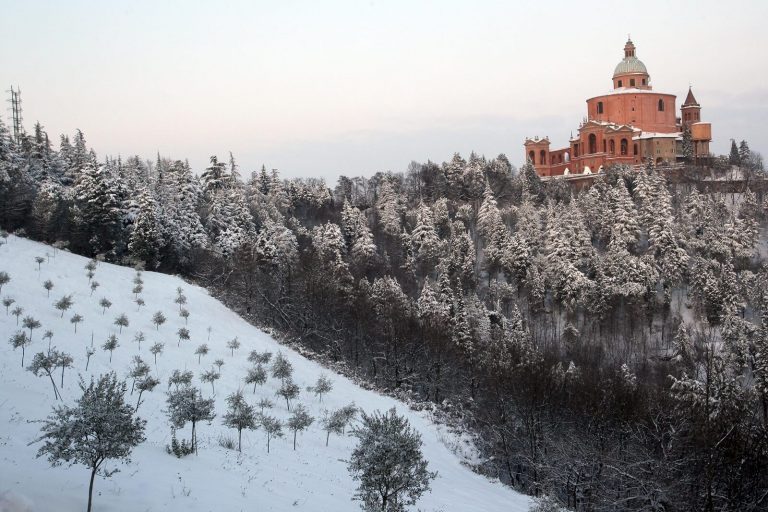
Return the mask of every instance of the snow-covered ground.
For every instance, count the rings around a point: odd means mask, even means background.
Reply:
[[[175,277],[151,272],[142,272],[144,306],[138,312],[132,291],[135,270],[100,262],[93,278],[101,284],[92,296],[85,268],[88,259],[58,250],[55,256],[52,247],[11,236],[0,249],[0,271],[9,272],[12,281],[2,287],[1,297],[12,297],[23,310],[18,327],[15,318],[0,307],[0,510],[51,511],[84,510],[87,498],[88,470],[82,466],[51,467],[44,458],[36,459],[38,445],[27,445],[38,436],[40,424],[34,422],[46,417],[55,403],[51,382],[21,368],[21,350],[13,350],[8,340],[21,326],[22,317],[31,315],[43,324],[33,331],[32,345],[26,348],[26,366],[36,352],[47,350],[46,329],[54,332],[52,345],[73,355],[75,368],[66,371],[62,393],[66,404],[78,396],[77,375],[85,378],[112,370],[125,377],[135,354],[151,364],[162,384],[144,397],[138,414],[147,420],[146,441],[134,450],[131,464],[119,466],[121,471],[109,479],[97,479],[94,494],[94,511],[283,511],[296,510],[337,512],[359,510],[359,502],[350,501],[355,488],[344,463],[355,443],[355,438],[332,436],[328,447],[319,421],[325,409],[335,409],[353,402],[368,412],[396,407],[422,435],[424,455],[439,476],[413,510],[434,511],[524,511],[529,509],[530,499],[468,470],[446,445],[456,441],[431,422],[426,414],[414,412],[398,401],[363,389],[295,353],[241,319],[206,292]],[[251,350],[282,352],[294,366],[294,379],[302,389],[298,402],[305,404],[317,421],[298,438],[297,450],[293,452],[291,434],[272,442],[269,455],[262,430],[243,432],[243,455],[218,445],[220,436],[236,437],[236,432],[221,425],[226,395],[242,387],[253,406],[261,398],[270,398],[276,405],[270,412],[285,422],[289,415],[284,402],[274,395],[280,383],[271,377],[253,393],[242,381],[250,364],[246,359]],[[211,385],[198,379],[218,359],[224,359],[220,380],[216,382],[216,420],[199,426],[200,454],[179,459],[164,452],[170,440],[170,428],[164,412],[168,376],[175,369],[191,369],[195,375],[194,384],[211,397]],[[176,331],[185,324],[174,301],[179,286],[188,300],[190,339],[177,348]],[[334,388],[321,402],[306,390],[322,372],[332,377]],[[120,345],[113,353],[112,364],[101,346],[112,332],[118,335]],[[74,306],[62,316],[52,304],[64,295],[73,294]],[[156,370],[149,348],[156,341],[165,343],[164,353],[158,357]],[[119,334],[113,320],[124,312],[131,324]],[[156,330],[151,318],[155,311],[162,311],[169,320]],[[211,350],[199,363],[194,349],[207,342]],[[225,344],[236,336],[242,344],[232,357]],[[92,339],[96,350],[85,373],[86,351]],[[113,304],[103,315],[99,300],[106,296]],[[77,313],[85,318],[75,331],[70,318]],[[147,336],[140,349],[133,339],[139,330]],[[42,283],[49,279],[55,284],[49,299]],[[179,438],[189,438],[189,426],[179,432]],[[38,272],[37,256],[47,258]]]

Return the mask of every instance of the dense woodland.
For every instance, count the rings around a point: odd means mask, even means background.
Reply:
[[[203,284],[251,320],[274,330],[369,384],[442,412],[448,420],[473,432],[483,456],[476,469],[532,495],[548,494],[570,509],[582,511],[768,510],[768,267],[760,248],[760,232],[765,233],[768,204],[748,189],[738,194],[702,194],[694,186],[668,183],[663,170],[610,169],[577,194],[563,180],[541,181],[529,164],[517,172],[503,155],[491,160],[473,154],[466,160],[457,154],[447,163],[412,164],[406,173],[380,173],[368,178],[340,178],[333,188],[316,179],[282,180],[276,172],[242,173],[231,154],[228,162],[211,157],[210,166],[196,174],[183,159],[98,158],[81,132],[54,147],[41,125],[17,142],[0,123],[0,227],[89,256],[181,275]],[[749,172],[755,180],[763,179],[759,160],[744,143],[718,165]]]

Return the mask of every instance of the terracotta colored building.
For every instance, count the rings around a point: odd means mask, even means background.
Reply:
[[[549,138],[527,138],[525,144],[526,158],[532,161],[539,176],[551,176],[594,173],[614,164],[641,165],[650,160],[656,164],[676,162],[682,155],[683,130],[690,128],[694,159],[709,156],[709,143],[711,139],[711,125],[701,121],[701,109],[690,88],[681,109],[681,117],[676,117],[675,95],[653,91],[647,67],[636,57],[634,43],[629,39],[624,48],[624,59],[616,66],[612,79],[613,91],[587,99],[587,115],[578,129],[578,135],[569,141],[569,147],[551,150]]]

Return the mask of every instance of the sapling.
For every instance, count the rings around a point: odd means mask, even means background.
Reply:
[[[302,404],[298,404],[295,408],[293,413],[286,424],[288,428],[293,431],[293,449],[296,450],[296,442],[297,432],[306,430],[314,422],[314,418],[310,416],[306,409]]]
[[[134,300],[136,301],[134,301],[137,305],[137,312],[140,311],[141,307],[145,305],[145,301],[140,297]]]
[[[140,284],[133,286],[132,293],[134,294],[135,298],[138,298],[138,296],[143,290],[143,286]]]
[[[171,385],[174,385],[176,390],[178,390],[180,386],[189,386],[192,381],[193,375],[191,371],[184,371],[174,370],[169,378],[168,385],[168,389],[170,389]]]
[[[21,316],[23,312],[23,308],[19,306],[16,306],[10,313],[16,317],[16,325],[18,326],[19,321],[19,317]]]
[[[221,359],[216,359],[213,364],[217,367],[217,370],[220,374],[221,368],[224,364],[224,361]]]
[[[92,296],[95,291],[100,285],[101,284],[97,281],[93,280],[90,285],[91,293],[90,291],[90,296]]]
[[[28,314],[23,320],[22,324],[24,328],[30,329],[29,330],[30,343],[32,339],[32,333],[34,329],[41,327],[41,322],[37,320],[33,317]]]
[[[54,304],[55,308],[61,311],[61,318],[63,318],[64,313],[74,304],[71,295],[65,295]]]
[[[77,324],[83,321],[83,317],[78,314],[76,314],[71,317],[70,322],[75,325],[74,326],[74,331],[76,334],[77,330]]]
[[[107,298],[102,298],[99,303],[100,307],[103,309],[102,313],[105,314],[106,309],[110,308],[112,304]]]
[[[310,390],[314,391],[314,394],[319,397],[319,401],[322,402],[323,395],[328,393],[333,389],[332,383],[325,374],[321,374],[317,380],[315,386]]]
[[[3,271],[0,271],[0,294],[2,291],[2,287],[6,284],[11,280],[10,276],[7,272]]]
[[[248,357],[248,361],[260,365],[265,365],[269,363],[272,357],[272,353],[268,351],[263,352],[259,352],[255,350],[251,351]]]
[[[107,341],[102,345],[102,349],[110,352],[110,357],[109,362],[111,363],[113,351],[119,346],[118,340],[116,335],[112,334],[107,338]]]
[[[126,315],[122,314],[115,318],[114,325],[115,325],[119,327],[119,331],[120,335],[123,327],[128,327],[129,325],[129,321]]]
[[[275,378],[279,378],[283,383],[286,379],[291,377],[293,370],[291,363],[283,356],[279,351],[272,365],[272,376]]]
[[[178,341],[176,346],[180,346],[180,342],[184,339],[185,341],[190,339],[190,334],[189,330],[183,327],[177,331]]]
[[[267,437],[267,451],[270,452],[270,443],[271,439],[283,437],[282,424],[276,417],[261,415],[259,422],[261,427],[264,429]]]
[[[150,375],[145,375],[136,382],[136,388],[139,392],[136,406],[135,410],[137,411],[141,403],[141,397],[144,392],[149,392],[153,391],[156,386],[160,384],[160,380]]]
[[[258,427],[257,416],[253,407],[247,403],[243,396],[242,392],[239,390],[227,397],[228,410],[223,419],[223,424],[228,427],[237,429],[238,433],[238,451],[241,452],[241,447],[242,429],[248,429],[254,430]]]
[[[64,371],[67,368],[71,368],[74,361],[71,355],[67,353],[63,352],[57,352],[57,356],[55,362],[55,367],[61,367],[61,386],[63,389]]]
[[[51,341],[54,334],[51,330],[46,330],[44,334],[43,335],[43,339],[48,339],[48,351],[50,351],[51,347]]]
[[[274,407],[274,403],[270,400],[267,398],[262,398],[257,404],[260,408],[260,414],[264,414],[264,409],[271,409]]]
[[[133,380],[131,391],[132,396],[137,380],[142,378],[149,374],[150,368],[143,360],[140,356],[134,356],[132,360],[132,365],[129,370],[129,375]]]
[[[87,362],[86,363],[85,371],[89,370],[88,369],[90,358],[95,354],[95,350],[93,347],[89,346],[86,349]]]
[[[231,349],[231,353],[232,357],[234,355],[234,351],[240,347],[240,343],[237,337],[235,337],[235,338],[227,342],[227,348]]]
[[[24,368],[25,347],[29,345],[31,341],[24,331],[18,331],[8,340],[14,350],[18,348],[22,349],[21,367]]]
[[[95,272],[91,270],[88,270],[86,274],[86,276],[88,277],[89,285],[95,275]]]
[[[54,288],[54,283],[49,279],[45,281],[44,280],[43,286],[44,288],[47,292],[47,296],[49,299],[50,295],[50,291]]]
[[[199,365],[201,361],[201,357],[208,354],[209,352],[209,348],[206,344],[202,344],[196,349],[195,354],[198,355],[198,363]]]
[[[160,342],[155,342],[150,348],[150,352],[153,354],[154,358],[154,362],[157,367],[157,355],[162,354],[164,348],[164,344]]]
[[[157,311],[153,316],[152,321],[155,325],[156,326],[156,330],[159,330],[159,326],[166,322],[166,318],[161,311]]]
[[[61,399],[61,396],[53,378],[53,372],[56,367],[56,361],[58,357],[58,352],[54,350],[46,354],[42,352],[36,353],[31,364],[26,369],[38,377],[44,375],[48,376],[53,386],[55,399]]]
[[[207,329],[207,341],[210,341],[210,336],[212,331],[212,327],[210,326],[208,326]]]
[[[10,306],[15,303],[15,299],[9,297],[5,297],[4,299],[3,297],[2,303],[6,308],[6,313],[8,316]]]
[[[292,379],[288,376],[283,382],[281,386],[275,394],[285,399],[288,411],[290,411],[290,400],[295,399],[300,394],[300,389],[298,385],[294,383]]]
[[[202,382],[210,382],[212,386],[212,392],[215,396],[215,384],[214,386],[215,381],[219,379],[221,374],[212,369],[202,373],[200,378]]]
[[[146,337],[142,331],[137,331],[139,332],[136,332],[133,339],[138,345],[138,349],[140,352],[141,348],[141,341],[145,341]]]
[[[261,365],[256,365],[248,370],[245,380],[245,384],[253,384],[253,392],[255,395],[256,387],[257,385],[261,385],[265,383],[267,379],[267,373]]]

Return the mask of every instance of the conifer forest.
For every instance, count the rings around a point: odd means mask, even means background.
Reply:
[[[405,172],[381,172],[369,177],[339,177],[335,184],[316,179],[284,179],[276,170],[240,168],[234,156],[211,157],[207,169],[194,169],[182,158],[105,157],[89,147],[83,132],[52,141],[40,124],[16,141],[0,123],[0,229],[98,260],[178,275],[205,288],[253,324],[276,331],[286,343],[366,386],[438,412],[445,422],[472,433],[481,455],[472,468],[530,496],[545,496],[574,511],[768,511],[768,197],[762,165],[746,144],[705,168],[609,168],[587,187],[573,188],[563,179],[540,180],[530,163],[516,169],[505,156],[454,155],[445,162],[412,163]],[[706,181],[738,169],[743,177],[738,191],[702,186]],[[201,344],[195,360],[212,359]],[[244,428],[234,415],[228,421],[239,429]]]

